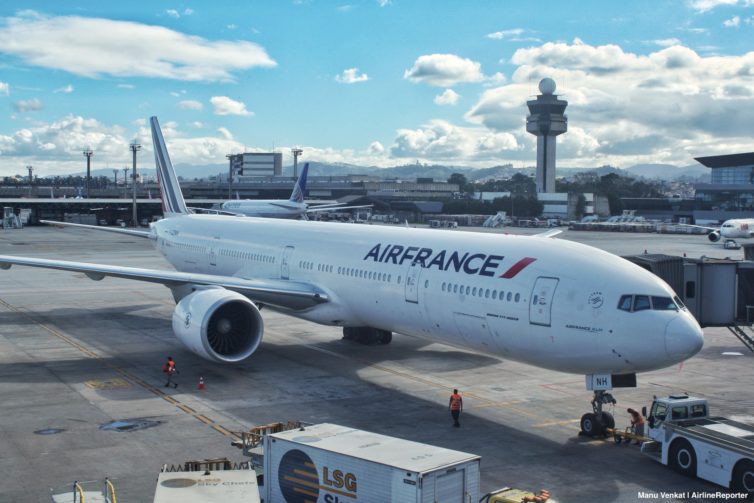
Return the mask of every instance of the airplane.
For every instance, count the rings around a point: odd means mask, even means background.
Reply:
[[[718,242],[721,238],[725,238],[726,242],[731,241],[735,242],[735,238],[749,238],[754,237],[754,219],[748,218],[743,219],[732,219],[724,221],[720,227],[709,227],[696,225],[692,226],[712,231],[707,236],[711,242]]]
[[[217,211],[213,210],[191,209],[203,213],[248,216],[272,218],[290,218],[294,219],[302,217],[306,218],[308,213],[372,207],[371,205],[351,206],[344,206],[340,203],[311,206],[304,202],[309,163],[305,163],[289,199],[285,200],[235,200],[223,202]]]
[[[690,358],[703,348],[703,334],[699,325],[670,287],[655,275],[613,254],[582,244],[553,238],[557,229],[533,236],[476,233],[438,233],[432,229],[348,226],[336,223],[192,214],[186,206],[156,117],[150,119],[164,217],[146,231],[44,221],[53,224],[121,233],[149,239],[176,270],[159,270],[15,256],[0,256],[0,269],[18,265],[79,272],[96,281],[108,276],[163,284],[170,289],[177,304],[172,316],[172,328],[179,341],[194,353],[212,362],[235,363],[250,357],[259,347],[264,334],[262,306],[312,322],[342,328],[344,338],[364,343],[390,343],[394,331],[552,370],[585,375],[588,391],[593,391],[592,410],[581,417],[581,429],[588,435],[597,435],[615,423],[602,406],[613,402],[612,388],[636,386],[636,373],[668,367]]]

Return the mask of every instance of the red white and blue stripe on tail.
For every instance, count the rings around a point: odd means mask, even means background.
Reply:
[[[169,155],[162,134],[157,117],[154,116],[150,118],[153,145],[155,156],[156,169],[161,196],[164,216],[167,217],[177,215],[190,213],[185,203],[175,171],[170,160]]]

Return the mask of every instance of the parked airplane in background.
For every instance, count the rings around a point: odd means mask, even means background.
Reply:
[[[707,236],[711,242],[718,242],[722,237],[729,241],[734,241],[738,238],[749,238],[754,237],[754,219],[748,218],[749,219],[732,219],[724,221],[720,227],[712,227],[697,225],[692,225],[695,227],[709,230],[711,231]]]
[[[582,417],[581,426],[586,434],[597,434],[615,422],[601,406],[613,400],[607,389],[636,385],[636,373],[674,365],[696,354],[704,344],[701,328],[668,285],[653,274],[615,255],[578,243],[550,238],[556,230],[537,236],[439,232],[428,229],[373,226],[346,226],[342,224],[190,214],[186,206],[155,116],[150,121],[165,218],[152,224],[149,231],[95,227],[91,228],[149,238],[176,270],[158,270],[14,256],[0,256],[0,268],[21,265],[80,272],[97,281],[109,276],[159,283],[170,288],[177,303],[172,319],[174,334],[187,348],[206,359],[224,363],[239,362],[251,356],[259,347],[265,330],[259,308],[264,305],[295,317],[327,325],[343,327],[344,338],[389,344],[393,331],[462,347],[552,370],[587,375],[587,389],[594,391],[593,410]]]
[[[372,207],[368,205],[356,206],[344,206],[340,203],[310,206],[304,201],[309,163],[305,163],[289,199],[285,200],[239,200],[227,201],[221,204],[219,209],[220,213],[259,217],[295,219],[301,217],[305,218],[308,213]],[[212,213],[212,210],[202,210],[201,213]]]

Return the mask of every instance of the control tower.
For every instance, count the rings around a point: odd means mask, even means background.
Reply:
[[[543,78],[539,84],[540,95],[534,100],[526,101],[530,114],[527,118],[526,131],[537,136],[537,156],[536,187],[538,192],[555,193],[556,147],[556,136],[567,132],[567,118],[564,114],[568,102],[557,98],[555,94],[556,84],[551,78]]]

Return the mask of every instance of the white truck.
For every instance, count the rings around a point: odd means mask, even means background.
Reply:
[[[266,435],[263,442],[264,481],[260,491],[264,503],[293,502],[341,503],[352,502],[477,503],[480,497],[480,457],[475,455],[332,424],[324,423]]]
[[[648,415],[645,406],[641,412],[648,420],[648,436],[652,440],[642,443],[641,452],[682,474],[697,477],[731,489],[738,492],[754,495],[754,426],[722,417],[710,417],[707,400],[684,395],[671,397],[655,398]]]

